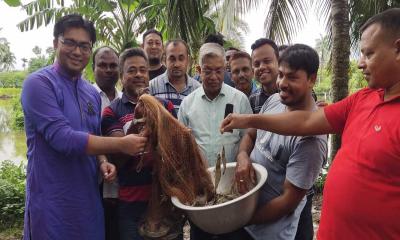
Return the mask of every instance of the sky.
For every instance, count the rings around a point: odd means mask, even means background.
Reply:
[[[35,46],[41,47],[44,54],[45,49],[52,46],[52,32],[54,24],[50,24],[46,27],[43,26],[26,32],[22,32],[15,26],[27,17],[26,13],[18,7],[12,8],[7,5],[1,0],[0,1],[0,29],[0,38],[3,37],[7,39],[10,43],[10,47],[16,58],[15,69],[22,69],[22,58],[29,58],[34,57],[32,50]],[[248,24],[250,29],[250,32],[246,34],[244,46],[247,52],[251,52],[250,45],[256,40],[264,36],[263,24],[266,14],[266,8],[258,8],[247,13],[244,19]],[[311,13],[308,17],[308,21],[293,40],[293,43],[303,43],[314,47],[316,39],[325,34],[323,25],[319,22],[315,16],[315,13]],[[23,3],[30,2],[27,0],[23,1]]]

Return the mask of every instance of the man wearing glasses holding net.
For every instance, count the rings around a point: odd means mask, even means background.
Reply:
[[[94,26],[91,22],[85,20],[79,15],[72,14],[62,17],[55,25],[53,42],[56,54],[56,61],[53,65],[45,67],[30,75],[25,80],[21,96],[28,147],[27,154],[28,161],[27,172],[26,201],[24,229],[24,239],[104,239],[104,221],[98,185],[98,177],[100,173],[107,180],[112,180],[115,176],[115,166],[109,163],[103,154],[121,152],[132,155],[144,150],[147,139],[136,135],[128,135],[122,138],[100,137],[100,124],[101,102],[99,94],[92,85],[81,77],[82,72],[89,60],[96,37]]]

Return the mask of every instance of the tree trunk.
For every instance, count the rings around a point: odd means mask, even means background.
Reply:
[[[333,38],[332,57],[332,62],[333,78],[332,85],[333,101],[335,102],[339,101],[344,98],[348,95],[348,80],[349,66],[350,44],[350,37],[349,32],[350,28],[349,17],[349,6],[347,0],[331,0],[332,34]],[[334,157],[341,144],[341,135],[334,135],[332,141],[332,145],[331,154],[333,160]]]

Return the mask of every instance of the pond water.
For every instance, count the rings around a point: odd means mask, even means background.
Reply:
[[[27,162],[26,153],[26,139],[24,131],[16,131],[11,128],[12,105],[12,101],[11,97],[6,99],[0,99],[0,162],[6,160],[10,160],[19,165],[21,162],[25,163]]]

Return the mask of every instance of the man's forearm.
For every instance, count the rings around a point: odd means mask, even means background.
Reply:
[[[260,208],[256,210],[256,214],[252,217],[251,224],[261,224],[270,223],[275,221],[289,214],[294,211],[295,207],[294,209],[288,209],[287,206],[286,202],[284,201],[283,196],[280,196],[272,200]]]
[[[121,152],[121,138],[117,137],[101,137],[89,134],[89,137],[86,150],[86,153],[92,155],[97,155],[101,154],[114,153]]]
[[[324,134],[331,133],[333,131],[327,120],[322,108],[314,112],[304,111],[295,111],[279,114],[266,114],[246,115],[244,120],[247,128],[252,128],[261,129],[283,135],[288,135],[303,136]]]
[[[256,137],[256,129],[248,129],[242,139],[239,146],[238,153],[238,154],[247,153],[249,156],[252,150],[253,150]]]
[[[273,222],[295,211],[301,201],[306,194],[307,190],[301,189],[292,185],[289,181],[285,180],[283,193],[279,196],[273,199],[262,206],[258,209],[256,211],[251,221],[251,224],[261,224]]]

